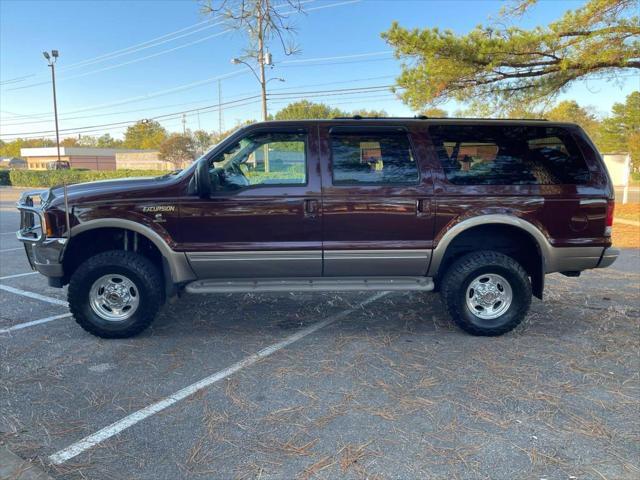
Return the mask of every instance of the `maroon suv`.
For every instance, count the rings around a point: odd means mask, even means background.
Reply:
[[[461,328],[475,335],[499,335],[516,327],[528,312],[532,294],[542,299],[545,274],[555,272],[577,277],[585,269],[610,266],[619,254],[611,245],[614,193],[603,161],[584,131],[576,125],[527,120],[413,119],[365,119],[357,118],[257,123],[239,130],[181,172],[160,177],[95,182],[26,193],[20,200],[21,224],[19,233],[32,267],[48,277],[51,285],[61,287],[67,284],[70,309],[78,323],[89,332],[104,337],[129,337],[149,326],[164,301],[184,289],[190,293],[290,291],[395,290],[440,291],[446,309]]]

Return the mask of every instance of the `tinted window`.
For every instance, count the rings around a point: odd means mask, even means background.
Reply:
[[[430,127],[429,131],[448,180],[454,184],[473,185],[494,184],[498,185],[521,184],[586,184],[589,180],[589,172],[581,153],[569,133],[559,127],[518,126],[442,125]]]
[[[303,185],[307,183],[306,172],[306,134],[294,133],[269,133],[248,136],[235,143],[213,159],[213,169],[217,178],[213,179],[224,190],[230,190],[253,185],[267,185],[280,184]]]
[[[410,144],[406,134],[393,133],[373,134],[331,134],[331,141],[333,172],[333,185],[380,184],[416,184],[419,179],[418,169],[410,148]]]

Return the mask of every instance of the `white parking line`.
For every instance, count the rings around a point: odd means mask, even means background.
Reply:
[[[39,272],[28,272],[26,273],[16,274],[0,277],[0,281],[3,280],[17,278],[25,276],[34,275],[38,273]]]
[[[14,235],[15,237],[16,233],[15,231],[11,232],[4,232],[0,233],[0,235]]]
[[[8,328],[0,329],[0,334],[8,333],[14,331],[45,323],[60,319],[71,317],[73,315],[70,313],[63,314],[52,316],[37,320],[27,322],[18,324]]]
[[[38,293],[27,291],[4,285],[0,285],[0,290],[2,290],[19,295],[27,297],[45,302],[58,305],[68,306],[67,302],[62,300],[38,294]]]
[[[241,370],[254,364],[280,350],[333,323],[344,318],[360,308],[379,299],[389,292],[379,292],[351,308],[331,316],[324,320],[302,329],[281,341],[263,349],[226,368],[211,375],[178,391],[171,395],[129,415],[114,423],[94,433],[51,455],[48,459],[54,464],[61,464],[100,443],[116,435],[143,420],[169,407],[203,389]]]
[[[0,253],[13,251],[24,250],[24,247],[17,247],[15,248],[2,249],[1,248]]]

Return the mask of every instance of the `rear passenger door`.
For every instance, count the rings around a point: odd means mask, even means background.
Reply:
[[[320,148],[322,157],[323,271],[324,276],[394,276],[426,274],[432,248],[434,219],[432,205],[432,186],[430,176],[420,160],[426,149],[418,130],[401,127],[325,124],[320,127]]]

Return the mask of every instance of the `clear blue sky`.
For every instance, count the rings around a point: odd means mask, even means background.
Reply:
[[[251,74],[230,63],[230,58],[240,54],[245,41],[239,33],[223,33],[224,26],[210,26],[200,13],[198,1],[60,1],[0,0],[0,134],[53,130],[50,72],[40,52],[57,48],[62,53],[57,65],[60,129],[67,129],[147,118],[216,104],[218,100],[217,83],[214,77],[237,73],[221,82],[223,103],[259,94],[258,83]],[[496,17],[503,3],[498,1],[364,0],[355,3],[344,0],[315,0],[304,4],[309,13],[292,17],[298,29],[296,40],[302,51],[295,57],[285,58],[275,44],[272,49],[276,66],[269,75],[285,78],[286,82],[273,81],[269,85],[274,93],[297,92],[390,85],[399,71],[399,65],[380,36],[395,20],[405,27],[437,27],[463,33]],[[596,107],[603,114],[639,86],[639,78],[627,78],[623,84],[592,80],[575,85],[563,97]],[[383,109],[394,115],[414,114],[389,92],[375,92],[309,97],[344,109],[369,108]],[[545,24],[561,16],[564,11],[581,7],[584,1],[542,1],[521,20],[522,27]],[[224,108],[224,126],[228,128],[241,121],[260,118],[260,103],[258,99]],[[210,111],[186,116],[187,128],[218,130],[218,113]],[[183,31],[160,40],[167,42],[135,51],[125,51],[105,59],[101,56],[145,42],[179,30]],[[98,135],[108,132],[117,137],[122,136],[125,127],[98,127],[87,134]],[[182,130],[182,119],[160,120],[168,130]],[[294,99],[281,98],[270,102],[270,112],[274,112]],[[373,55],[329,60],[305,60],[361,54]]]

